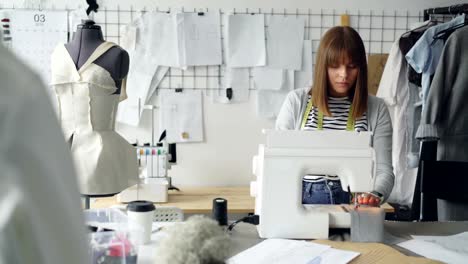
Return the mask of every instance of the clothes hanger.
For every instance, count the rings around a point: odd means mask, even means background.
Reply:
[[[433,20],[432,16],[430,16],[430,19],[428,23],[420,26],[414,29],[408,31],[401,35],[401,38],[405,38],[411,35],[411,33],[418,32],[423,30],[424,31],[429,28],[437,24],[438,22],[437,20]]]
[[[449,36],[452,33],[456,30],[467,25],[468,25],[468,22],[467,15],[465,15],[465,19],[463,23],[457,24],[453,26],[439,32],[435,35],[434,34],[433,40],[434,38],[433,42],[437,40],[438,39],[442,39],[446,40]]]
[[[421,31],[422,30],[424,31],[429,28],[437,24],[438,24],[438,20],[433,18],[435,17],[430,14],[434,14],[434,10],[435,10],[433,7],[432,13],[429,11],[428,10],[429,18],[428,23],[420,26],[416,28],[409,30],[401,35],[401,38],[406,38],[412,34],[412,33]]]

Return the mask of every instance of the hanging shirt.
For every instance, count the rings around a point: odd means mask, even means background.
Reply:
[[[53,263],[81,264],[88,263],[84,220],[81,209],[76,177],[68,147],[63,137],[50,101],[39,77],[34,74],[0,44],[0,166],[1,170],[0,177],[0,264]]]
[[[421,123],[416,134],[418,138],[439,138],[437,156],[438,160],[461,161],[465,162],[468,161],[468,122],[466,114],[468,111],[468,105],[465,100],[468,96],[468,48],[468,27],[459,28],[449,37],[441,55],[441,60],[437,68],[427,99],[427,104],[422,114]]]
[[[388,107],[392,121],[393,126],[392,141],[392,161],[395,177],[395,183],[388,201],[407,205],[412,203],[414,188],[416,180],[417,170],[408,166],[408,139],[410,136],[408,131],[412,131],[416,125],[413,120],[410,120],[409,111],[415,109],[414,103],[420,100],[418,96],[412,96],[414,92],[418,93],[418,87],[412,86],[413,91],[409,91],[409,81],[407,77],[407,70],[408,66],[404,59],[403,55],[399,46],[399,40],[396,40],[392,46],[382,76],[378,90],[377,96],[383,99]]]
[[[412,26],[411,30],[403,34],[398,41],[399,48],[402,54],[407,54],[416,43],[420,39],[427,29],[437,24],[437,21],[428,20],[422,23],[418,22],[417,24],[421,24],[418,26]],[[421,80],[422,76],[421,73],[417,73],[411,66],[408,69],[408,74],[407,74],[409,82],[410,82],[420,87],[421,85]]]
[[[465,16],[464,14],[446,23],[434,26],[428,29],[420,39],[416,43],[410,51],[405,56],[408,63],[413,67],[415,71],[422,74],[422,82],[421,80],[423,97],[423,109],[426,102],[431,80],[431,77],[434,73],[438,64],[440,56],[444,46],[444,43],[442,39],[433,39],[434,36],[441,31],[456,25],[463,24],[465,20]]]

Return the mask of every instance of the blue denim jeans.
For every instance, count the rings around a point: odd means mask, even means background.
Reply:
[[[350,204],[350,194],[342,189],[340,180],[335,180],[324,179],[314,182],[309,182],[303,181],[302,188],[302,204]]]

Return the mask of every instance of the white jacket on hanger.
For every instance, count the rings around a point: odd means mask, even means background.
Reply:
[[[58,263],[81,264],[88,262],[85,236],[86,231],[80,205],[75,173],[68,147],[61,134],[59,125],[44,86],[39,78],[23,65],[4,47],[0,44],[0,166],[0,264]]]

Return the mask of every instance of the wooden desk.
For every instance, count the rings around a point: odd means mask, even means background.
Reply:
[[[182,187],[180,192],[176,191],[169,191],[168,203],[161,203],[162,206],[174,206],[182,209],[187,214],[210,214],[212,211],[212,203],[213,199],[221,197],[227,199],[228,203],[228,213],[234,213],[245,214],[253,212],[255,207],[254,198],[250,196],[249,187]],[[94,203],[91,204],[91,208],[106,208],[118,204],[114,195],[113,197],[97,198]]]
[[[249,187],[245,186],[240,187],[189,187],[181,188],[181,192],[175,191],[170,191],[169,194],[168,203],[161,203],[162,206],[174,206],[182,209],[185,214],[210,214],[212,210],[212,202],[214,198],[222,197],[228,200],[228,213],[234,213],[245,214],[254,212],[255,204],[255,199],[250,196]],[[92,204],[91,202],[91,208],[106,208],[118,204],[115,196],[111,197],[96,198]],[[384,204],[383,207],[386,212],[392,212],[395,210],[388,204]]]

